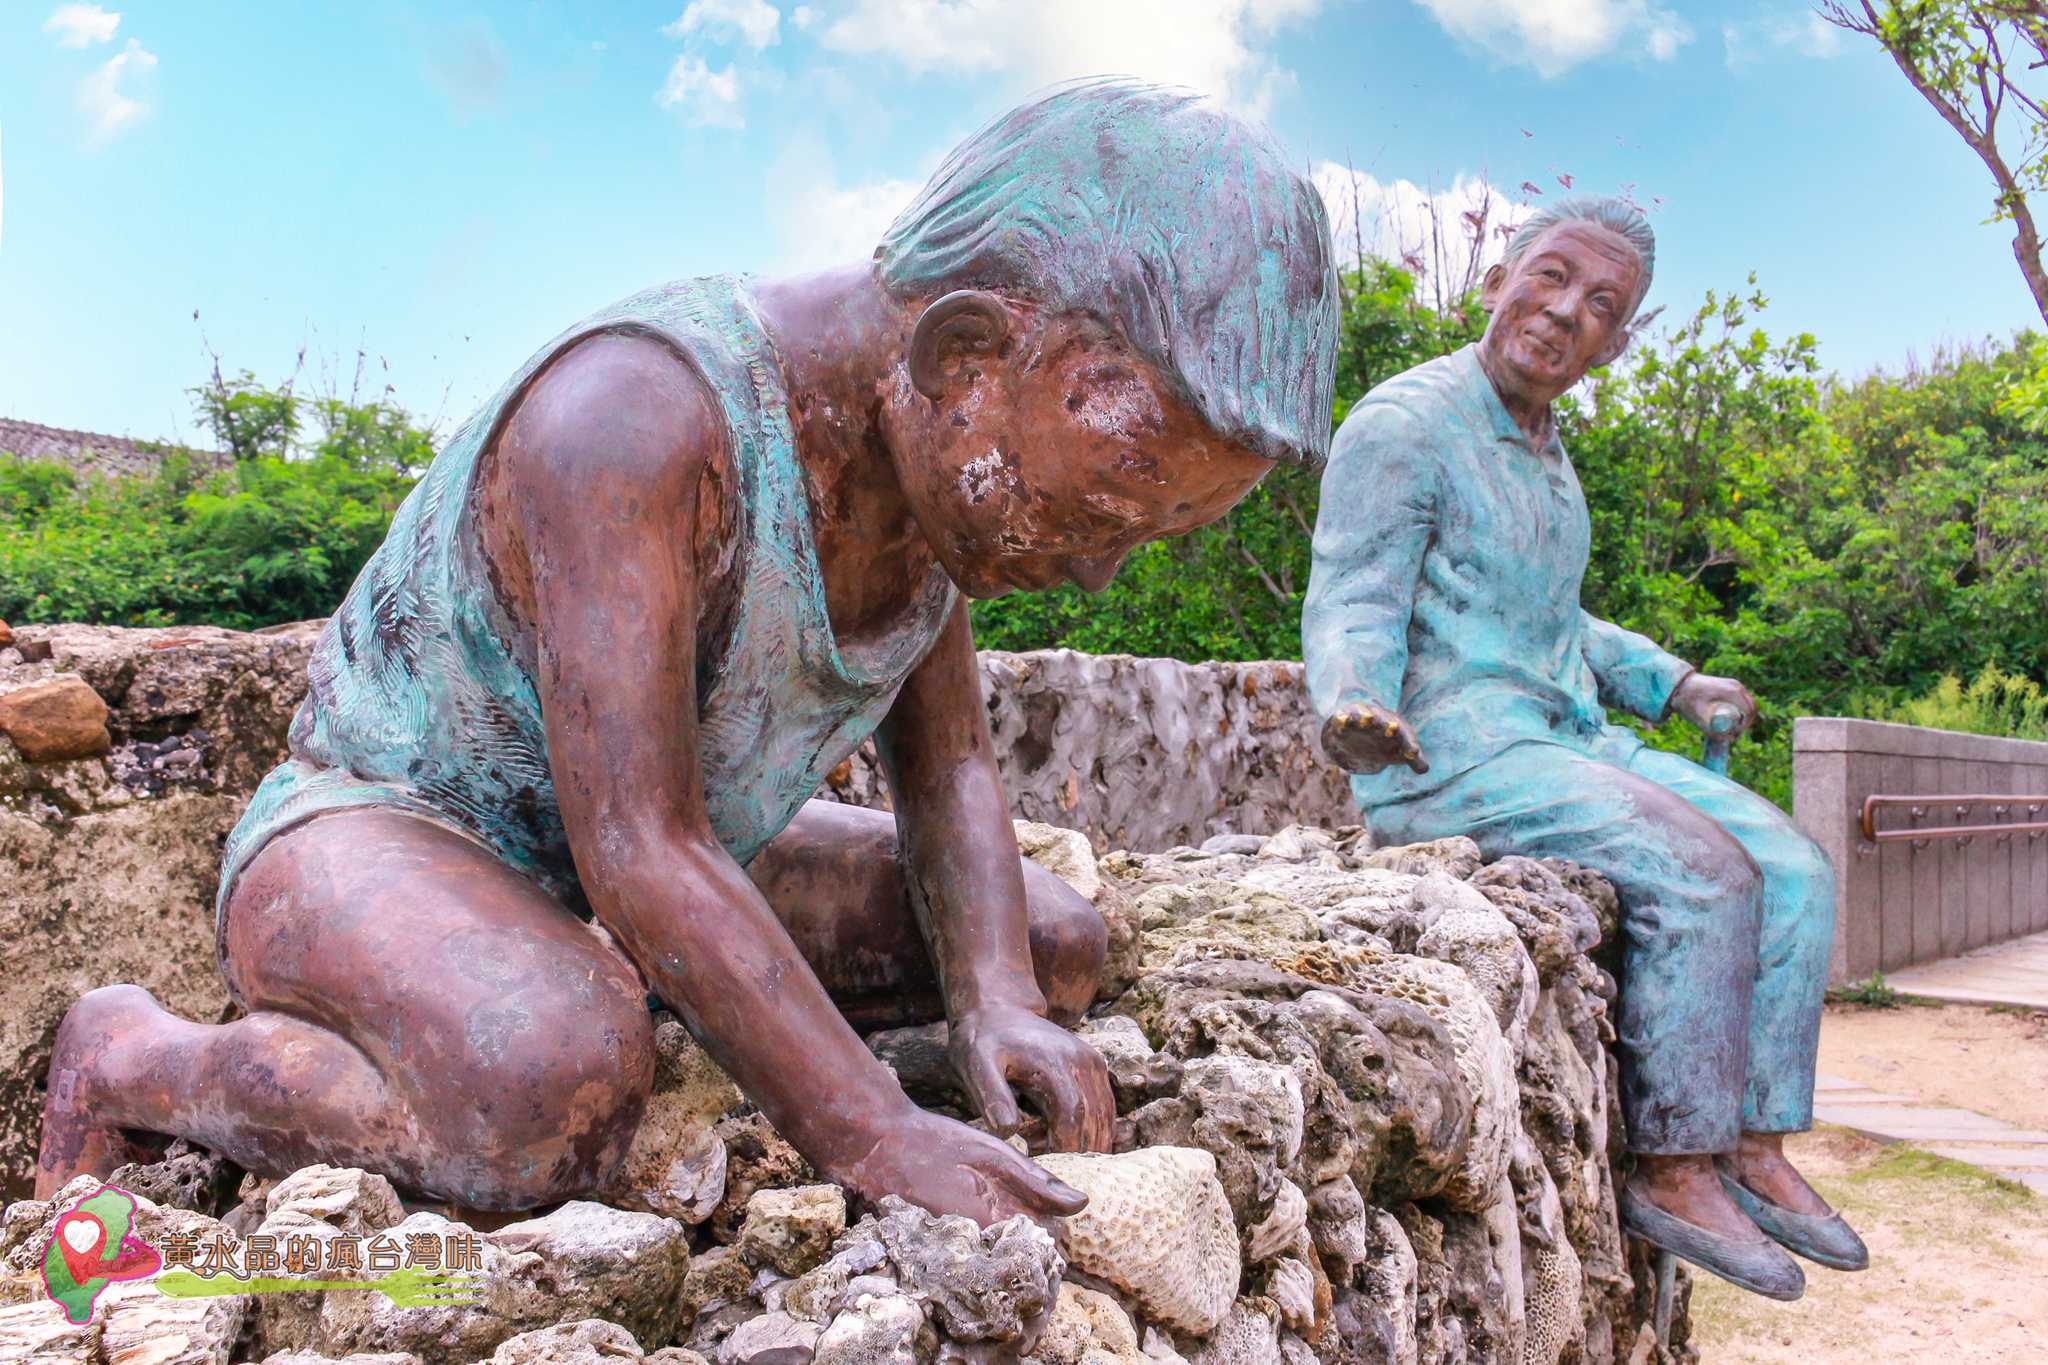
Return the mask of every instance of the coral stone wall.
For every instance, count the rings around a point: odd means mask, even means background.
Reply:
[[[1056,653],[983,656],[989,715],[1015,813],[1020,847],[1095,903],[1111,927],[1111,957],[1092,1016],[1078,1030],[1108,1060],[1119,1104],[1115,1155],[1043,1157],[1093,1201],[1052,1235],[1023,1222],[984,1231],[887,1203],[865,1211],[806,1167],[670,1021],[655,1095],[617,1187],[529,1222],[487,1231],[482,1303],[464,1308],[396,1309],[372,1293],[191,1300],[110,1293],[103,1317],[75,1328],[36,1290],[36,1260],[64,1203],[15,1202],[0,1222],[0,1357],[110,1363],[178,1333],[195,1361],[389,1352],[386,1363],[658,1358],[662,1364],[970,1360],[1076,1365],[1653,1361],[1685,1357],[1684,1274],[1672,1356],[1647,1338],[1644,1253],[1619,1235],[1611,1174],[1621,1155],[1607,1009],[1614,983],[1592,952],[1616,915],[1611,889],[1570,864],[1482,860],[1469,840],[1376,851],[1356,826],[1340,775],[1318,761],[1297,665],[1197,665]],[[133,980],[188,1019],[221,1019],[228,1008],[212,959],[211,905],[221,841],[283,745],[317,622],[268,632],[21,627],[0,651],[0,1155],[11,1196],[28,1184],[50,1038],[66,1006],[92,986]],[[272,1186],[189,1152],[120,1179],[149,1198],[144,1233],[449,1232],[462,1211],[402,1206],[379,1176],[314,1168]],[[919,1101],[966,1116],[943,1063],[943,1037],[927,1028],[870,1039]],[[860,754],[831,775],[825,796],[885,804],[871,758]]]
[[[1046,1153],[1042,1126],[1022,1136],[1037,1160],[1090,1196],[1086,1209],[1045,1229],[1019,1217],[986,1229],[886,1199],[869,1206],[807,1167],[670,1018],[656,1024],[657,1076],[637,1138],[612,1187],[495,1229],[446,1205],[404,1203],[381,1175],[322,1167],[248,1178],[203,1151],[114,1172],[114,1183],[143,1197],[141,1236],[209,1243],[230,1267],[264,1243],[481,1239],[468,1303],[410,1307],[347,1291],[181,1301],[114,1288],[95,1320],[74,1326],[37,1291],[40,1258],[59,1214],[97,1184],[83,1176],[53,1202],[17,1202],[0,1222],[0,1356],[105,1365],[146,1358],[380,1365],[585,1365],[642,1359],[661,1365],[847,1365],[1022,1361],[1024,1365],[1650,1365],[1690,1360],[1687,1273],[1679,1271],[1669,1351],[1653,1339],[1647,1257],[1618,1233],[1612,1174],[1619,1150],[1607,1005],[1613,984],[1586,949],[1616,918],[1612,890],[1571,864],[1507,858],[1486,866],[1468,839],[1372,851],[1356,836],[1296,827],[1229,852],[1095,855],[1077,833],[1023,823],[1018,843],[1101,910],[1116,946],[1095,1009],[1077,1030],[1108,1064],[1119,1112],[1111,1154]],[[965,1120],[972,1117],[945,1067],[943,1024],[873,1034],[870,1045],[921,1102]]]
[[[310,622],[251,634],[202,627],[143,630],[68,625],[18,626],[0,654],[0,1182],[10,1195],[24,1189],[40,1108],[39,1086],[54,1028],[67,1005],[90,987],[126,980],[148,987],[174,1012],[214,1020],[228,1007],[213,961],[210,915],[221,843],[261,776],[283,756],[288,723],[305,690],[305,659],[322,623]],[[1339,826],[1355,820],[1341,775],[1318,758],[1297,664],[1201,664],[1052,652],[982,655],[989,719],[1015,815],[1085,832],[1097,848],[1161,849],[1226,832],[1269,833],[1291,823]],[[824,797],[887,806],[871,752],[865,749],[831,775]]]

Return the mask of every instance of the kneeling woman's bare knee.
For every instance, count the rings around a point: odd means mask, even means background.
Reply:
[[[654,1060],[652,1025],[643,997],[623,995],[600,1001],[543,991],[468,1010],[459,1027],[470,1056],[465,1064],[445,1070],[439,1066],[406,1078],[420,1120],[433,1123],[446,1168],[434,1178],[447,1196],[474,1207],[516,1209],[598,1191],[615,1176],[641,1120],[652,1083]]]

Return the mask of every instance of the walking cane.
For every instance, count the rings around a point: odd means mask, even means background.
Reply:
[[[1743,714],[1740,708],[1728,703],[1720,703],[1713,707],[1708,716],[1700,761],[1701,765],[1721,776],[1727,776],[1732,745],[1743,719]]]
[[[1722,702],[1711,709],[1705,725],[1700,764],[1710,771],[1725,777],[1728,773],[1731,748],[1743,718],[1741,708]],[[1656,1294],[1653,1315],[1653,1328],[1660,1351],[1668,1353],[1675,1308],[1677,1256],[1659,1248],[1656,1259]]]

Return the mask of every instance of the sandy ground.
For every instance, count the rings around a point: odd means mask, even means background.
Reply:
[[[1890,1010],[1830,1004],[1823,1024],[1819,1071],[1883,1091],[1916,1096],[1929,1103],[1950,1105],[1988,1114],[2023,1128],[2048,1131],[2048,1014],[1962,1005],[1904,1005]],[[2044,1338],[2039,1359],[2048,1362],[2048,1338]]]
[[[1862,1233],[1873,1255],[1870,1269],[1849,1275],[1802,1262],[1809,1281],[1805,1298],[1790,1304],[1759,1298],[1700,1273],[1692,1302],[1694,1337],[1703,1365],[1728,1362],[1812,1365],[1888,1365],[1892,1362],[1940,1362],[1944,1365],[2040,1365],[2048,1356],[2048,1203],[2016,1186],[1905,1146],[1885,1147],[1840,1130],[1823,1130],[1788,1140],[1787,1151],[1823,1194]]]

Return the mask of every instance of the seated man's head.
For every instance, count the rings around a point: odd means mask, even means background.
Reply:
[[[1489,270],[1482,284],[1482,302],[1491,319],[1481,345],[1488,372],[1497,387],[1527,402],[1546,405],[1578,383],[1590,369],[1610,364],[1621,355],[1630,338],[1630,325],[1650,287],[1655,261],[1655,236],[1641,211],[1617,199],[1574,199],[1543,208],[1524,223],[1512,237],[1503,261]]]
[[[1316,193],[1269,135],[1190,92],[1110,78],[1066,86],[1000,118],[956,150],[877,248],[878,280],[904,307],[903,359],[882,417],[899,478],[921,530],[956,583],[976,597],[1066,580],[1099,590],[1133,546],[1222,516],[1277,460],[1316,464],[1327,454],[1338,321],[1336,288],[1325,213]]]

